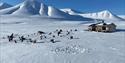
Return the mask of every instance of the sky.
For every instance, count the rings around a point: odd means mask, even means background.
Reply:
[[[120,15],[125,15],[125,0],[41,0],[42,1],[46,4],[49,5],[53,6],[57,8],[69,8],[80,11],[87,13],[85,12],[96,12],[104,10],[108,10],[115,14]],[[25,0],[1,0],[1,2],[5,2],[11,4],[11,5],[15,5],[24,1]],[[39,1],[41,1],[39,0],[37,0]]]

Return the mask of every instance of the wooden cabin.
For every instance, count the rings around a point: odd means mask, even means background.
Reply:
[[[112,32],[116,31],[116,25],[113,23],[108,24],[104,23],[95,23],[97,24],[92,24],[88,26],[88,31],[92,31],[101,32]]]

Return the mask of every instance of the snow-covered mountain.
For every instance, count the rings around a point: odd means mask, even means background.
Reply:
[[[7,3],[0,3],[0,10],[3,9],[11,7],[13,5],[11,5]]]
[[[38,2],[36,1],[38,0],[28,0],[24,1],[24,2],[10,8],[5,9],[1,10],[0,9],[0,14],[6,14],[19,15],[34,15],[38,14],[42,16],[56,17],[66,18],[67,17],[71,17],[71,15],[69,15],[69,14],[62,11],[54,7],[45,5],[45,4]]]
[[[19,4],[12,7],[1,10],[0,11],[0,15],[10,14],[13,15],[37,15],[49,17],[56,18],[73,19],[71,20],[92,20],[94,19],[88,18],[87,18],[77,15],[71,15],[63,11],[61,11],[61,10],[56,8],[52,6],[48,6],[43,3],[41,3],[36,0],[25,0],[24,2]]]
[[[50,17],[59,18],[65,18],[72,19],[76,19],[83,20],[81,19],[86,20],[97,19],[112,20],[125,20],[125,19],[122,18],[114,14],[107,10],[101,11],[102,12],[90,13],[83,13],[69,8],[63,9],[58,9],[52,6],[48,6],[43,3],[41,3],[36,0],[25,0],[24,2],[19,4],[12,7],[11,7],[4,9],[0,10],[0,15],[8,14],[15,15],[38,15]]]
[[[104,10],[104,11],[93,13],[80,14],[78,15],[82,15],[81,16],[95,19],[99,19],[110,20],[125,20],[116,15],[107,10]]]
[[[58,9],[52,6],[48,6],[43,3],[39,2],[36,0],[25,0],[24,2],[19,4],[12,7],[9,6],[12,6],[6,3],[1,3],[0,6],[1,10],[0,11],[0,15],[10,14],[13,15],[37,15],[50,17],[59,18],[65,18],[72,19],[87,20],[97,19],[112,20],[125,20],[125,19],[122,18],[114,14],[107,10],[101,11],[102,12],[90,13],[84,13],[68,8],[62,9]]]
[[[17,15],[32,15],[39,14],[40,7],[41,3],[40,3],[35,0],[25,0],[24,2],[9,8],[4,9],[0,10],[0,15],[8,14]]]
[[[64,8],[66,9],[60,9],[60,10],[65,12],[66,13],[70,14],[71,15],[78,15],[84,17],[95,19],[99,19],[108,20],[125,20],[125,19],[122,18],[118,16],[107,10],[99,11],[101,12],[89,13],[83,13],[69,8]]]
[[[65,8],[63,9],[59,9],[62,11],[69,14],[74,15],[79,14],[77,13],[82,13],[82,12],[74,10],[75,9]]]
[[[40,4],[40,3],[34,0],[27,0],[22,3],[21,4],[19,9],[18,9],[14,12],[11,14],[18,15],[32,15],[39,14]]]

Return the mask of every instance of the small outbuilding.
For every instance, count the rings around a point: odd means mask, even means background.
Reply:
[[[100,23],[92,24],[88,26],[88,31],[92,31],[101,32],[112,32],[116,31],[116,25],[113,23],[108,24],[103,22]]]

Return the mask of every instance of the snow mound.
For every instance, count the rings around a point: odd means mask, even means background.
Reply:
[[[39,14],[40,4],[40,3],[35,0],[27,0],[23,2],[20,6],[20,8],[16,11],[11,14],[18,15],[32,15]]]
[[[3,9],[11,7],[12,5],[5,3],[0,3],[0,10]]]
[[[107,10],[106,10],[99,12],[95,13],[91,13],[83,14],[78,14],[85,17],[87,17],[97,19],[112,20],[123,20],[123,19],[114,14]]]

